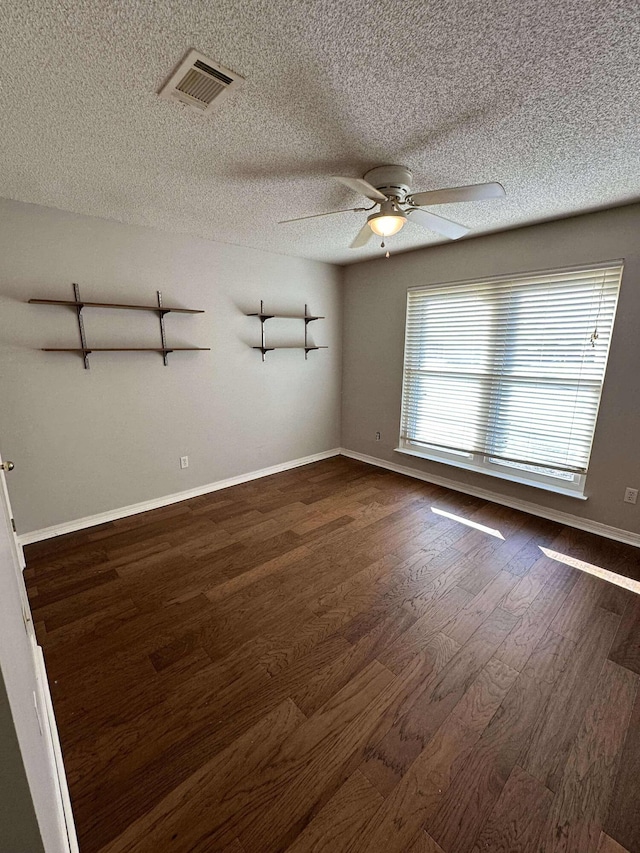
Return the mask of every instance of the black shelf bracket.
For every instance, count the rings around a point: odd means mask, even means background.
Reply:
[[[168,352],[166,342],[165,323],[164,319],[167,312],[163,310],[162,295],[161,291],[159,289],[157,292],[158,309],[160,327],[161,345],[163,352],[163,362],[164,366],[168,366]]]
[[[75,302],[80,304],[76,305],[76,311],[80,337],[84,367],[86,370],[90,369],[89,357],[90,351],[87,347],[82,311],[84,307],[81,301],[79,289],[79,285],[77,283],[73,283],[74,296]]]
[[[308,306],[305,302],[304,311],[304,340],[305,356],[305,360],[309,359],[308,358],[308,352],[311,350],[308,346],[308,326],[311,321],[308,315]]]
[[[265,356],[267,352],[272,352],[275,348],[276,347],[257,346],[251,348],[261,351],[262,357],[262,361],[265,361]]]
[[[261,299],[260,306],[260,310],[261,334],[261,347],[262,361],[265,362],[266,352],[271,351],[270,349],[266,347],[265,330],[265,319],[271,319],[271,317],[264,314],[263,301]]]

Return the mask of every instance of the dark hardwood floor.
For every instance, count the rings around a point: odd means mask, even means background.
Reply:
[[[640,580],[639,550],[457,493],[339,457],[29,547],[25,572],[39,640],[45,652],[82,853],[239,853],[372,851],[376,853],[640,853],[640,595],[586,572],[590,565]]]

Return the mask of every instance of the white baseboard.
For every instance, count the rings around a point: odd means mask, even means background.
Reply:
[[[182,501],[273,474],[278,473],[338,455],[351,458],[407,476],[468,494],[518,510],[624,543],[640,547],[640,535],[567,513],[555,510],[530,502],[506,496],[497,492],[473,486],[343,448],[335,448],[330,450],[191,489],[143,502],[93,515],[19,535],[18,539],[21,546],[87,528]]]
[[[286,462],[173,494],[66,522],[19,535],[18,542],[22,546],[91,527],[172,504],[256,479],[278,473],[335,456],[340,455],[341,449],[335,448],[330,450]]]
[[[544,507],[534,503],[510,497],[492,491],[458,482],[447,478],[421,471],[371,456],[342,448],[340,454],[350,458],[414,478],[458,491],[556,522],[620,542],[640,547],[640,535],[571,514]]]

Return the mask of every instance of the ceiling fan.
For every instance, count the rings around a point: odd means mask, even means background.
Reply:
[[[469,228],[423,209],[424,206],[500,198],[505,196],[505,190],[500,183],[494,182],[414,193],[411,192],[412,173],[406,166],[388,165],[369,170],[361,179],[338,176],[332,178],[374,202],[371,207],[358,207],[284,220],[280,224],[348,212],[361,211],[370,211],[379,206],[379,210],[370,214],[366,222],[349,247],[355,249],[362,247],[375,235],[385,238],[397,233],[403,228],[407,221],[411,221],[425,228],[454,240],[469,233]]]

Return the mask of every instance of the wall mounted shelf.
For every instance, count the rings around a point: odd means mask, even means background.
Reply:
[[[88,356],[93,352],[156,352],[162,354],[165,367],[168,363],[168,353],[180,351],[209,351],[211,348],[199,347],[172,347],[167,345],[164,320],[165,315],[169,313],[196,314],[204,313],[203,309],[191,309],[168,306],[163,305],[161,291],[157,291],[157,305],[143,305],[116,303],[85,301],[80,298],[79,287],[74,283],[74,300],[29,299],[29,304],[40,304],[75,308],[77,316],[81,346],[76,348],[44,347],[41,351],[50,352],[72,352],[82,354],[85,370],[90,368]],[[82,313],[84,308],[102,308],[124,310],[149,311],[156,313],[159,317],[161,342],[161,347],[92,347],[87,344]]]
[[[139,305],[115,303],[110,303],[83,301],[38,299],[30,299],[28,304],[38,304],[57,305],[73,307],[78,307],[107,308],[129,310],[138,310],[149,311],[157,313],[179,313],[192,314],[205,313],[203,309],[189,309],[165,306]]]
[[[307,305],[305,303],[304,314],[282,314],[265,312],[262,299],[260,305],[260,311],[249,313],[245,316],[258,317],[261,323],[261,346],[252,346],[252,349],[261,351],[263,363],[267,352],[282,349],[297,349],[304,350],[306,359],[310,351],[329,348],[326,346],[317,346],[308,343],[308,324],[316,320],[325,319],[324,316],[309,314]],[[304,321],[304,345],[294,345],[270,346],[266,344],[265,327],[265,322],[271,319],[300,320]]]
[[[96,347],[90,347],[86,348],[42,348],[42,351],[49,352],[70,352],[85,353],[89,354],[93,352],[147,352],[170,353],[176,351],[209,351],[211,348],[189,347],[172,347],[168,348],[150,347],[116,347],[112,348]]]
[[[303,314],[295,315],[285,314],[265,313],[258,312],[245,315],[247,316],[254,316],[258,317],[263,321],[269,319],[300,319],[309,322],[314,320],[325,319],[325,317],[321,316]]]

